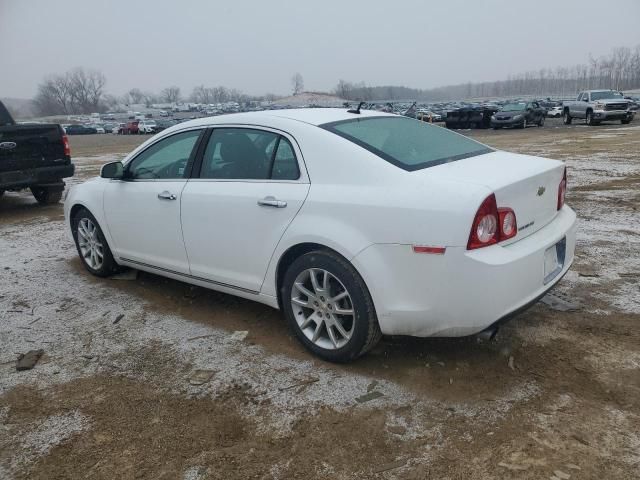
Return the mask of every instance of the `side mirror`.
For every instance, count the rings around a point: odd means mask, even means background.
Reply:
[[[583,98],[583,101],[588,103],[589,101],[589,99],[587,98]]]
[[[102,166],[100,174],[101,178],[116,179],[122,179],[124,171],[123,164],[119,161],[111,162],[106,164]]]

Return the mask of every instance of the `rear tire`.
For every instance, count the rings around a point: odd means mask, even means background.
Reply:
[[[563,123],[566,125],[570,125],[572,122],[572,118],[569,113],[569,111],[568,109],[564,111],[563,116]]]
[[[538,123],[537,122],[538,127],[543,127],[545,122],[545,117],[541,117]]]
[[[318,249],[301,256],[290,265],[285,274],[280,293],[281,301],[288,324],[302,344],[314,354],[328,361],[342,363],[351,361],[363,355],[376,345],[382,336],[371,296],[362,278],[349,262],[333,252]]]
[[[63,188],[61,187],[48,187],[34,186],[29,188],[30,189],[34,197],[39,203],[43,205],[56,204],[61,200],[62,196]]]
[[[625,125],[630,123],[631,121],[631,119],[621,119],[621,124],[624,124]]]
[[[115,273],[120,269],[115,261],[102,231],[95,217],[86,208],[81,208],[74,216],[71,221],[72,234],[74,239],[79,256],[85,268],[92,274],[99,277],[106,277]]]

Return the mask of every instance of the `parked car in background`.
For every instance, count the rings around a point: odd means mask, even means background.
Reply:
[[[587,90],[579,93],[576,100],[563,102],[563,119],[565,124],[571,124],[573,119],[585,119],[586,125],[598,125],[601,121],[616,120],[620,120],[622,124],[629,124],[633,118],[634,114],[630,107],[630,101],[624,98],[621,92],[610,90]]]
[[[132,120],[127,122],[125,128],[124,126],[123,133],[126,134],[138,134],[138,128],[139,120]]]
[[[101,134],[105,134],[106,132],[105,128],[103,126],[99,125],[94,125],[91,127],[96,129],[96,133]]]
[[[564,162],[498,151],[442,127],[400,116],[366,110],[354,115],[345,109],[321,108],[248,113],[204,118],[176,125],[142,144],[123,161],[103,165],[100,177],[72,187],[65,201],[65,219],[84,267],[95,276],[108,276],[123,265],[261,302],[283,311],[289,325],[304,346],[324,359],[345,362],[365,354],[383,335],[462,336],[483,332],[496,333],[496,323],[530,306],[561,280],[575,258],[576,214],[564,203],[567,177]]]
[[[75,125],[70,125],[66,127],[66,131],[67,135],[77,135],[96,134],[97,130],[95,127],[83,125],[73,124]]]
[[[0,102],[0,197],[7,191],[16,191],[29,188],[37,201],[42,204],[50,204],[59,202],[65,185],[63,179],[73,176],[75,167],[71,161],[71,156],[68,138],[60,125],[56,124],[16,124],[4,105]]]
[[[552,118],[558,118],[562,116],[563,107],[561,105],[557,106],[554,106],[547,110],[546,116]]]
[[[118,123],[112,127],[111,132],[113,134],[124,134],[124,132],[126,128],[126,123]]]
[[[546,110],[535,101],[533,102],[518,102],[505,104],[501,109],[491,116],[491,128],[496,129],[507,127],[512,127],[525,128],[530,125],[534,125],[543,126],[546,114]]]
[[[152,134],[157,133],[157,125],[155,121],[146,119],[147,120],[140,120],[138,123],[138,133],[141,134]]]

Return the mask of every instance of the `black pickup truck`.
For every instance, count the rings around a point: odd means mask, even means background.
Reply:
[[[4,105],[0,101],[0,197],[6,191],[10,190],[14,191],[29,188],[38,202],[42,204],[50,204],[59,202],[64,188],[63,178],[71,177],[74,173],[74,166],[71,162],[69,142],[65,133],[61,126],[56,124],[16,124]]]

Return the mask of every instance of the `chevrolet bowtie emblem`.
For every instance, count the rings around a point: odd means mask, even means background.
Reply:
[[[542,196],[546,190],[547,189],[543,186],[540,186],[537,191],[537,195],[540,196]]]

